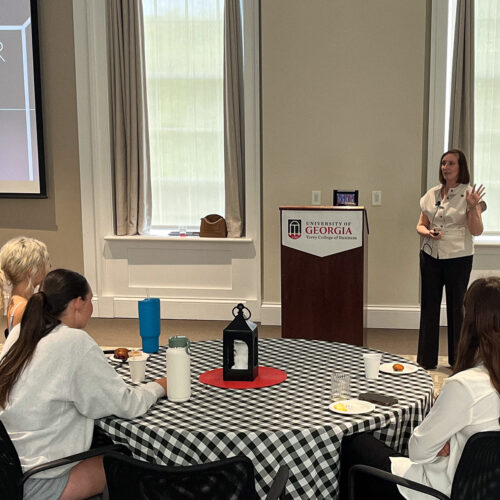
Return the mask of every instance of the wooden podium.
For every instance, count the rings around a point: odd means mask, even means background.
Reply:
[[[351,207],[316,206],[281,206],[280,211],[281,243],[281,283],[282,337],[287,338],[304,338],[343,342],[360,346],[365,345],[366,316],[364,306],[366,295],[367,255],[367,242],[368,226],[365,208],[361,206]]]

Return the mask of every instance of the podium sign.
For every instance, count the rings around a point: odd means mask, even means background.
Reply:
[[[367,223],[364,207],[280,207],[281,215],[281,283],[282,337],[287,338],[301,338],[327,340],[349,343],[355,345],[364,345],[364,340],[366,317],[364,306],[366,290]]]
[[[281,214],[282,219],[281,224],[282,231],[281,240],[283,245],[303,252],[322,257],[361,247],[363,242],[363,211],[327,210],[283,210]]]

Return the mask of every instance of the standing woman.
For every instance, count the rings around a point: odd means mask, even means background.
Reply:
[[[440,161],[439,178],[441,184],[430,189],[420,200],[421,214],[416,228],[423,241],[420,254],[421,290],[421,312],[417,362],[427,370],[437,367],[439,344],[439,322],[443,285],[446,290],[446,298],[448,333],[448,358],[450,366],[454,365],[463,317],[462,306],[472,267],[474,249],[472,237],[482,234],[483,228],[481,214],[486,205],[482,200],[484,193],[484,185],[469,187],[470,175],[465,154],[456,148],[443,153]]]
[[[111,415],[131,419],[143,414],[167,391],[165,378],[136,387],[129,387],[112,367],[95,341],[83,330],[92,314],[92,292],[85,278],[77,273],[59,268],[47,274],[40,287],[41,291],[32,295],[28,302],[21,323],[11,331],[0,356],[0,417],[17,451],[23,471],[53,460],[88,450],[91,444],[95,419]],[[106,480],[101,457],[94,457],[72,464],[38,473],[24,483],[24,499],[49,500],[73,500],[90,497],[103,491]]]
[[[7,312],[7,328],[5,332],[6,338],[13,327],[20,322],[28,300],[47,273],[50,267],[49,256],[45,243],[32,238],[17,237],[4,244],[0,250],[0,284],[7,303],[6,308],[2,299],[2,306]],[[11,290],[5,291],[10,284]]]

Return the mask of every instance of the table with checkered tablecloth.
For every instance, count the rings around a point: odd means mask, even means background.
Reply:
[[[287,372],[287,379],[279,385],[256,389],[224,389],[200,383],[197,379],[201,373],[222,366],[222,340],[215,340],[192,343],[191,350],[192,395],[189,401],[177,404],[161,398],[144,416],[133,419],[109,417],[97,421],[97,425],[118,442],[126,444],[138,458],[160,464],[185,465],[205,463],[240,454],[248,456],[255,465],[257,492],[261,497],[265,496],[280,465],[286,463],[291,470],[287,490],[288,498],[309,499],[331,499],[337,496],[338,488],[340,443],[344,435],[367,431],[404,454],[411,433],[429,411],[432,401],[432,379],[422,368],[411,374],[397,375],[381,373],[377,380],[367,380],[364,376],[362,353],[370,349],[345,344],[303,339],[260,339],[259,344],[259,365],[276,367]],[[397,405],[387,407],[376,405],[374,412],[357,415],[343,415],[329,411],[330,375],[333,370],[340,370],[351,374],[351,398],[369,390],[398,398]],[[150,355],[146,375],[148,381],[165,375],[165,347],[161,347],[158,354]],[[382,362],[409,361],[384,352]],[[114,365],[129,383],[128,365]]]

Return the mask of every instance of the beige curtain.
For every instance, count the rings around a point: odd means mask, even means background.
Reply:
[[[449,147],[462,149],[466,155],[472,175],[474,160],[473,156],[474,150],[474,0],[457,0],[457,4],[451,84],[450,113]]]
[[[143,234],[149,232],[151,220],[151,189],[148,122],[146,88],[143,18],[142,4],[141,0],[106,0],[108,4],[111,118],[112,136],[112,163],[114,175],[116,235]]]
[[[240,237],[244,231],[244,160],[244,113],[243,90],[243,56],[241,10],[239,0],[226,0],[225,5],[224,50],[224,132],[225,186],[225,216],[228,228],[228,237]]]

